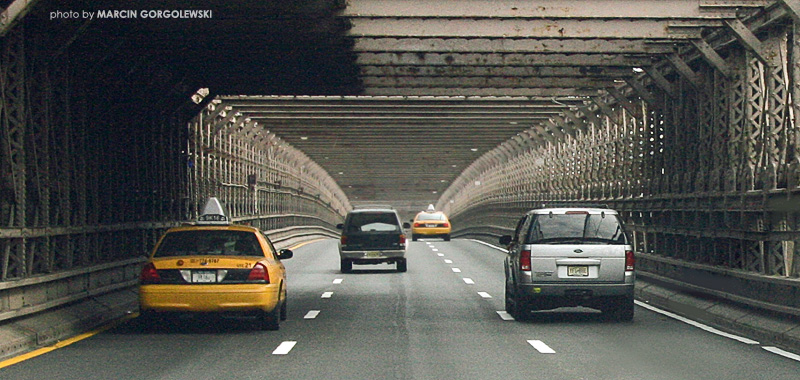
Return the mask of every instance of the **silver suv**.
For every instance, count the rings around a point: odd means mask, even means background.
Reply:
[[[634,254],[617,211],[605,208],[543,208],[529,211],[518,222],[514,235],[500,237],[500,243],[508,247],[508,255],[505,261],[505,292],[506,310],[517,320],[530,319],[532,310],[543,310],[569,306],[585,306],[597,309],[619,321],[631,321],[634,314]]]
[[[399,216],[395,210],[389,207],[373,207],[352,210],[348,213],[343,224],[336,225],[342,231],[339,246],[339,250],[341,262],[341,271],[346,273],[351,271],[353,264],[366,264],[395,263],[398,272],[407,272],[407,262],[405,257],[406,249],[406,235],[404,229],[410,228],[410,223],[401,223]]]

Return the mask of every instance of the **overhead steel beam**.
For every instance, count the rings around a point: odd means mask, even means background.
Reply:
[[[588,78],[571,77],[567,78],[516,77],[419,77],[414,76],[410,77],[361,77],[364,85],[372,88],[379,87],[404,88],[424,88],[431,87],[454,88],[489,87],[494,88],[602,88],[613,84],[614,79]]]
[[[635,75],[630,67],[600,66],[579,66],[575,67],[565,66],[461,66],[449,67],[445,70],[437,66],[419,66],[408,65],[404,66],[361,66],[361,74],[366,77],[373,76],[417,76],[454,77],[509,77],[513,76],[526,77],[568,77],[591,78],[623,78]]]
[[[645,73],[652,79],[655,84],[669,96],[674,99],[678,97],[678,94],[674,86],[664,76],[655,66],[652,66],[644,68]]]
[[[659,54],[666,54],[674,51],[674,47],[667,44],[653,43],[647,40],[615,39],[588,40],[570,39],[535,39],[527,37],[518,39],[508,38],[386,38],[374,37],[370,38],[355,38],[354,52],[434,52],[447,53],[461,51],[467,51],[477,53],[600,53]]]
[[[703,39],[697,40],[692,40],[692,43],[698,50],[707,61],[725,76],[729,78],[733,75],[733,71],[729,64]]]
[[[771,61],[769,60],[765,51],[763,45],[757,36],[741,21],[737,19],[726,20],[725,23],[743,45],[748,49],[752,51],[761,62],[767,65],[772,65]]]
[[[399,66],[403,65],[422,66],[445,66],[449,68],[457,66],[590,66],[599,67],[603,66],[636,67],[649,66],[653,61],[653,57],[649,56],[620,55],[610,54],[501,54],[497,53],[487,54],[457,53],[427,53],[423,54],[411,53],[361,53],[356,60],[356,64],[360,66]]]
[[[703,89],[704,84],[702,78],[677,54],[673,54],[666,57],[678,73],[691,84],[694,88],[699,89]]]
[[[778,0],[791,15],[795,23],[800,24],[800,0]]]
[[[706,20],[702,19],[689,21],[677,20],[631,19],[504,19],[495,18],[479,19],[455,19],[435,18],[429,19],[407,18],[375,18],[351,17],[352,28],[347,32],[349,36],[362,37],[455,37],[500,38],[543,38],[650,39],[696,39],[701,37],[702,28],[724,26],[721,20]]]
[[[734,3],[721,1],[675,0],[667,1],[659,0],[539,0],[535,2],[512,0],[459,1],[457,5],[450,1],[432,0],[349,0],[347,8],[341,14],[346,17],[441,17],[450,18],[463,17],[467,18],[480,17],[517,18],[521,17],[538,18],[565,18],[588,19],[629,18],[669,19],[684,18],[723,18],[732,17],[737,5],[742,6],[760,4],[762,7],[765,1],[738,1]],[[716,6],[702,6],[713,2]]]
[[[586,97],[600,94],[602,90],[596,89],[554,88],[401,88],[395,89],[394,88],[367,88],[363,91],[363,95],[372,96],[385,96],[396,95],[419,96],[423,95],[432,96],[455,96],[459,95],[478,96],[550,96],[554,97],[563,96]]]
[[[16,22],[25,16],[32,7],[39,0],[13,0],[0,15],[0,37],[4,36],[13,26]]]

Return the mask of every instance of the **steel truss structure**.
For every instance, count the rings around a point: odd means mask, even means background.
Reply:
[[[508,229],[525,210],[553,201],[604,203],[623,212],[638,252],[757,274],[800,278],[800,132],[797,120],[800,108],[800,20],[790,24],[774,25],[759,32],[758,44],[724,48],[725,59],[718,62],[677,57],[678,63],[656,65],[627,86],[605,96],[599,96],[517,136],[475,161],[444,194],[436,207],[445,210],[462,233],[496,235]],[[703,56],[700,50],[684,52],[682,57]]]

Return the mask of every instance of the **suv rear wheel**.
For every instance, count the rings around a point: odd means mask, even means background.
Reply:
[[[398,272],[406,272],[407,270],[407,263],[406,259],[401,259],[396,262],[396,268]]]
[[[506,310],[516,321],[525,321],[530,320],[531,314],[531,310],[527,302],[518,295],[514,287],[509,287],[509,283],[506,283],[505,290],[505,304]]]
[[[345,273],[349,273],[352,272],[352,265],[353,267],[352,261],[343,259],[340,263],[341,272]]]
[[[609,301],[608,306],[602,309],[603,313],[608,315],[608,318],[622,322],[627,322],[632,320],[634,316],[634,298],[627,296],[622,296]]]

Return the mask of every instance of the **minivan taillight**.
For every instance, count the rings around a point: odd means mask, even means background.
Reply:
[[[140,284],[155,284],[161,281],[160,277],[153,263],[152,262],[145,265],[142,269],[140,276]]]
[[[261,263],[256,263],[250,272],[247,279],[248,282],[263,282],[270,283],[269,273],[265,265]]]
[[[625,255],[625,270],[628,271],[633,271],[635,266],[635,261],[634,252],[631,250],[626,250]]]
[[[521,270],[526,271],[530,271],[531,269],[531,251],[529,250],[523,250],[520,254],[520,266]]]

